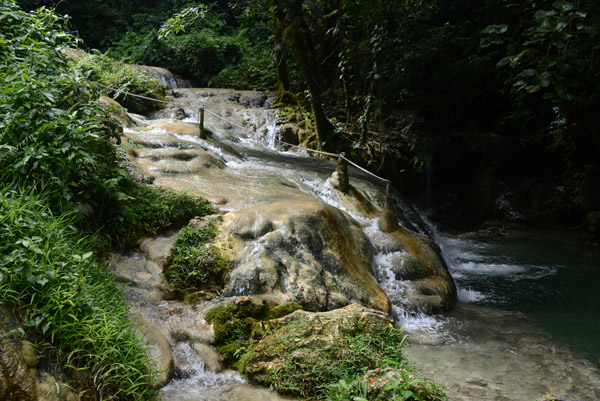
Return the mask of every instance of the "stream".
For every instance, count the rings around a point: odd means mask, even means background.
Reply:
[[[600,373],[597,360],[600,356],[599,307],[596,286],[599,281],[597,253],[583,254],[576,248],[564,253],[552,242],[530,241],[528,236],[518,239],[485,239],[454,236],[443,233],[429,225],[458,286],[459,302],[451,312],[441,317],[407,313],[395,304],[392,311],[397,324],[406,328],[410,343],[407,352],[422,374],[447,388],[451,400],[535,400],[550,392],[589,401],[600,400]],[[175,89],[169,94],[181,116],[176,120],[197,124],[199,106],[206,107],[205,123],[213,138],[203,140],[194,135],[169,131],[159,124],[174,121],[163,114],[148,118],[133,116],[140,128],[125,128],[125,134],[131,142],[137,171],[156,185],[178,190],[187,190],[211,200],[224,213],[283,200],[314,198],[345,211],[356,220],[372,242],[377,234],[377,219],[356,214],[337,197],[329,181],[336,163],[325,159],[313,158],[302,152],[290,152],[278,148],[277,111],[268,108],[273,98],[256,92],[207,89]],[[269,390],[247,384],[239,374],[222,366],[214,349],[210,347],[211,329],[202,321],[206,311],[216,300],[192,306],[173,300],[163,300],[160,294],[161,274],[156,268],[164,260],[175,234],[167,233],[160,237],[145,240],[140,250],[112,257],[112,263],[118,274],[131,284],[124,289],[125,298],[135,306],[134,310],[165,333],[173,353],[175,376],[160,392],[163,401],[188,401],[289,400]],[[384,187],[377,180],[351,168],[351,183],[373,204],[383,204]],[[399,283],[386,273],[387,254],[375,253],[374,257],[377,280],[391,299],[401,289]]]

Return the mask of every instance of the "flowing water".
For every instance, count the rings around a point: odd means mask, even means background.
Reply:
[[[514,400],[537,399],[546,392],[569,395],[574,398],[585,400],[600,400],[600,381],[598,374],[600,351],[600,301],[596,287],[600,276],[599,251],[580,245],[576,238],[566,233],[523,231],[505,237],[485,238],[474,236],[450,236],[436,231],[436,241],[440,246],[458,287],[459,302],[456,308],[444,318],[430,319],[428,328],[435,327],[435,334],[444,333],[439,338],[415,329],[416,334],[423,336],[408,351],[410,356],[421,365],[421,370],[449,388],[449,393],[457,399]]]
[[[459,288],[459,302],[455,310],[445,316],[428,317],[408,314],[395,305],[393,313],[398,323],[405,326],[412,341],[407,352],[424,374],[447,387],[452,400],[535,400],[548,391],[567,394],[590,401],[600,399],[600,374],[590,361],[585,362],[570,348],[558,342],[567,342],[593,360],[598,354],[598,301],[593,287],[598,283],[597,255],[586,256],[577,250],[568,253],[551,244],[546,250],[544,243],[523,238],[518,241],[499,239],[485,241],[443,235],[432,229]],[[126,129],[126,134],[145,147],[136,150],[136,166],[143,175],[154,177],[154,184],[177,189],[188,189],[211,200],[224,212],[273,202],[311,196],[345,210],[359,222],[368,238],[375,244],[378,240],[377,218],[363,217],[346,206],[331,187],[328,178],[335,169],[335,162],[277,150],[276,111],[267,109],[269,98],[263,94],[222,90],[178,89],[171,93],[178,105],[184,108],[189,122],[196,122],[200,105],[206,108],[205,124],[213,133],[213,140],[202,140],[194,136],[173,134],[160,129]],[[201,323],[204,311],[173,301],[166,301],[143,286],[131,286],[126,294],[151,321],[168,332],[178,374],[161,392],[162,400],[280,400],[285,399],[269,391],[246,384],[237,373],[222,369],[209,345],[210,329]],[[392,299],[404,290],[402,282],[397,282],[387,270],[387,259],[393,255],[381,253],[374,256],[375,270],[381,286]],[[353,185],[373,203],[383,206],[382,185],[351,169]],[[130,261],[151,256],[153,251],[147,250]],[[154,241],[161,244],[172,242],[172,236]],[[141,124],[148,125],[158,122],[140,119]],[[573,256],[579,265],[572,265],[568,255]]]

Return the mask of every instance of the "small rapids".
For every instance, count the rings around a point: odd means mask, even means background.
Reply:
[[[380,285],[393,302],[393,317],[399,326],[404,326],[411,344],[407,352],[425,376],[448,388],[450,399],[467,401],[536,400],[548,392],[562,393],[590,401],[600,399],[600,373],[565,346],[557,343],[546,331],[514,307],[528,297],[542,303],[547,300],[547,294],[541,297],[538,282],[558,275],[562,267],[533,260],[525,262],[493,251],[494,245],[480,241],[442,235],[431,225],[425,227],[418,222],[409,222],[422,232],[432,232],[457,283],[459,301],[456,309],[444,316],[430,316],[405,312],[400,301],[409,290],[405,282],[396,279],[391,267],[391,259],[404,257],[402,253],[384,250],[377,217],[366,217],[338,196],[328,178],[335,169],[335,163],[329,160],[309,157],[303,153],[278,151],[277,111],[268,109],[272,98],[263,94],[226,90],[176,89],[170,95],[185,112],[184,122],[197,123],[199,106],[205,107],[205,124],[212,134],[212,139],[205,140],[183,133],[175,134],[159,129],[124,129],[136,156],[137,171],[145,177],[153,177],[153,184],[177,190],[189,190],[214,202],[223,213],[253,206],[311,196],[346,212],[356,220],[374,248],[373,270]],[[163,401],[280,400],[288,399],[265,389],[248,385],[238,373],[223,369],[210,345],[210,328],[203,323],[204,310],[175,301],[163,301],[154,289],[137,284],[125,288],[126,295],[136,307],[167,334],[175,362],[176,376],[159,392]],[[381,183],[350,167],[352,185],[373,204],[383,207],[384,189]],[[173,240],[172,236],[150,244],[142,254],[150,264],[158,246],[162,258],[169,249],[163,245]],[[136,118],[138,123],[145,126],[173,120]],[[398,207],[410,216],[409,208],[399,202]],[[510,298],[516,291],[518,299]]]

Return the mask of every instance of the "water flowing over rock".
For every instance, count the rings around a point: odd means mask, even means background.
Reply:
[[[269,293],[281,293],[283,299],[298,302],[308,310],[316,311],[336,309],[355,302],[378,310],[389,311],[390,307],[388,298],[378,285],[373,275],[371,262],[372,254],[369,242],[356,222],[347,214],[322,202],[308,198],[280,202],[225,214],[223,228],[230,233],[234,242],[234,259],[236,267],[232,273],[226,289],[227,295],[243,295]]]
[[[272,101],[271,96],[259,92],[203,89],[178,89],[171,92],[175,104],[165,110],[185,110],[177,114],[186,119],[177,121],[149,121],[143,130],[135,129],[127,133],[141,148],[132,149],[130,153],[143,176],[155,179],[154,183],[177,190],[188,189],[221,205],[224,212],[229,211],[223,225],[235,246],[230,254],[236,265],[224,292],[229,295],[276,294],[284,301],[293,300],[302,303],[307,310],[325,310],[339,308],[354,302],[374,308],[390,311],[390,296],[396,308],[430,313],[448,309],[453,305],[456,292],[454,284],[433,244],[406,223],[399,232],[384,233],[376,228],[384,197],[380,188],[353,176],[343,192],[336,189],[329,177],[336,167],[331,161],[276,153],[252,144],[248,139],[261,140],[266,147],[277,148],[270,125],[272,116],[263,109]],[[215,140],[201,140],[195,122],[200,105],[207,110],[206,120]],[[391,213],[389,220],[398,218]]]
[[[141,65],[133,64],[126,64],[127,66],[132,68],[142,73],[144,73],[151,78],[155,79],[159,84],[169,87],[174,88],[188,88],[192,86],[190,81],[181,78],[175,75],[171,72],[165,68]]]

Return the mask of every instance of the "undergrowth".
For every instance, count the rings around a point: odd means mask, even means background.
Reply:
[[[153,379],[155,372],[150,367],[148,357],[126,316],[128,308],[123,301],[114,277],[101,262],[96,251],[127,246],[146,233],[151,233],[194,216],[212,213],[212,206],[205,200],[145,186],[134,181],[120,164],[116,150],[109,140],[114,134],[108,114],[94,103],[101,92],[88,80],[95,75],[67,60],[60,49],[76,47],[78,41],[62,29],[63,19],[44,7],[29,14],[21,11],[13,0],[0,0],[0,186],[0,303],[13,311],[23,324],[22,335],[35,343],[41,355],[41,365],[50,366],[86,399],[148,400],[154,398]]]
[[[231,264],[223,255],[221,250],[212,243],[217,233],[216,223],[214,219],[203,219],[195,224],[184,227],[178,233],[170,255],[167,259],[164,266],[164,274],[168,284],[169,295],[175,297],[182,297],[191,292],[197,290],[214,288],[218,289],[222,288],[231,269]]]
[[[120,290],[115,283],[113,275],[102,267],[92,253],[94,237],[85,237],[72,225],[73,219],[68,215],[57,216],[50,211],[43,196],[33,196],[5,185],[0,188],[0,303],[12,305],[24,323],[27,333],[33,336],[42,355],[57,355],[49,363],[61,366],[72,375],[79,376],[82,383],[103,394],[108,399],[112,398],[137,400],[148,399],[153,396],[152,379],[155,374],[149,367],[149,359],[126,316],[127,307],[120,297]],[[93,394],[87,393],[87,397],[93,398]]]
[[[165,94],[165,88],[154,79],[149,78],[145,72],[140,73],[133,68],[111,58],[108,55],[100,53],[95,53],[91,54],[83,54],[83,58],[71,60],[78,70],[82,71],[88,79],[102,86],[97,87],[100,92],[114,99],[129,111],[134,113],[145,114],[151,111],[156,110],[164,106],[163,102],[155,102],[129,95],[127,93],[149,97],[158,100],[166,101]],[[118,89],[116,91],[108,88]]]

